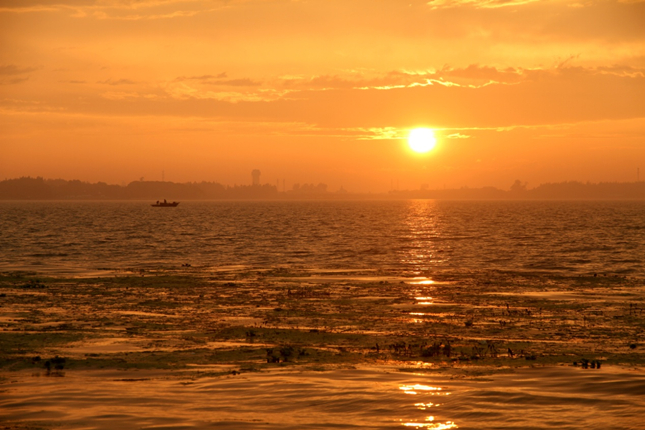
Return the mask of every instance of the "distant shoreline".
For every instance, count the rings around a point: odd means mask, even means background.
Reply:
[[[296,184],[292,190],[281,191],[274,185],[239,185],[229,186],[214,182],[179,183],[156,181],[134,181],[125,186],[108,184],[101,182],[93,183],[69,180],[24,177],[0,181],[0,200],[33,201],[153,201],[161,199],[181,201],[299,201],[398,200],[414,199],[504,201],[574,200],[587,201],[599,200],[606,201],[634,201],[645,200],[645,181],[625,182],[585,183],[574,181],[542,184],[534,188],[529,189],[526,184],[518,180],[506,191],[494,187],[445,189],[394,190],[382,193],[353,193],[342,189],[335,192],[327,191],[327,184]]]
[[[645,201],[645,197],[641,198],[443,198],[421,197],[392,197],[388,195],[371,195],[365,196],[354,195],[344,198],[325,197],[299,198],[233,198],[211,199],[181,199],[182,203],[251,202],[273,202],[277,203],[286,202],[388,202],[418,200],[430,200],[446,202],[531,202],[537,203],[542,202],[637,202]],[[30,202],[39,203],[134,203],[150,204],[151,199],[108,199],[76,197],[72,198],[66,198],[36,199],[32,198],[12,199],[0,198],[0,203],[26,203]]]

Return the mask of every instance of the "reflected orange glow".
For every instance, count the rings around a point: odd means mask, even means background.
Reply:
[[[406,427],[422,429],[448,429],[459,428],[453,421],[435,422],[435,416],[427,416],[423,423],[412,419],[402,420],[402,425]],[[418,383],[416,384],[400,385],[398,389],[402,390],[405,394],[420,396],[448,395],[449,393],[443,391],[441,387],[427,385]],[[417,409],[424,411],[431,408],[436,408],[441,405],[431,402],[418,402],[413,404]]]
[[[415,300],[417,300],[417,305],[431,305],[433,304],[432,299],[432,297],[425,296],[421,296],[419,297],[415,297]]]
[[[425,277],[416,277],[412,279],[414,280],[408,282],[409,284],[414,285],[431,285],[435,283],[435,281]]]
[[[412,200],[408,202],[409,209],[405,224],[408,231],[406,236],[409,244],[401,255],[401,263],[405,266],[410,265],[421,270],[427,270],[432,268],[435,264],[444,262],[448,255],[438,250],[436,239],[442,236],[441,225],[437,223],[436,202],[431,200]],[[436,282],[425,276],[417,276],[406,282],[415,286],[430,286]]]
[[[448,392],[442,392],[442,388],[438,387],[434,387],[421,384],[417,384],[413,385],[403,385],[399,386],[400,391],[401,389],[406,394],[416,395],[422,393],[426,395],[444,395],[446,396],[451,394]]]
[[[431,391],[439,391],[443,390],[439,387],[433,387],[425,385],[420,384],[417,384],[413,385],[404,385],[399,387],[399,389],[404,391],[407,394],[415,395],[420,391],[424,392]]]
[[[422,428],[429,429],[442,430],[458,428],[456,424],[449,421],[445,423],[404,423],[403,425],[407,427]]]
[[[434,406],[439,406],[438,404],[436,405],[433,403],[417,403],[414,405],[418,407],[417,408],[421,410],[425,410]]]
[[[415,365],[415,367],[422,368],[429,368],[435,366],[433,365],[435,364],[426,362],[420,361],[415,362],[409,363]],[[420,375],[418,376],[422,376],[424,375]]]

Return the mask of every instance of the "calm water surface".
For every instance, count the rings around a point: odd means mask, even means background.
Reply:
[[[6,395],[0,394],[0,417],[61,422],[64,429],[225,429],[238,430],[367,429],[372,430],[419,429],[446,430],[450,429],[563,430],[624,430],[641,428],[645,399],[645,375],[612,368],[597,372],[568,368],[542,369],[522,369],[512,373],[474,379],[450,379],[439,375],[376,371],[365,369],[325,372],[294,372],[252,373],[232,378],[202,378],[188,383],[167,378],[148,379],[150,374],[71,372],[64,378],[36,378],[20,375],[14,377]]]
[[[583,274],[596,272],[645,275],[645,202],[457,202],[414,200],[407,201],[305,202],[182,202],[178,208],[152,208],[148,202],[0,202],[0,269],[48,271],[173,267],[186,263],[207,268],[234,265],[257,267],[291,266],[320,269],[390,269],[412,272],[451,270],[486,270],[566,272]]]
[[[645,277],[645,202],[447,202],[419,201],[325,202],[182,202],[178,208],[151,208],[149,202],[0,202],[0,270],[27,270],[53,274],[90,274],[100,269],[175,268],[189,262],[195,269],[216,270],[230,266],[255,268],[292,267],[321,270],[380,269],[407,277],[445,272],[464,277],[482,277],[491,271],[570,275],[600,273]],[[369,371],[258,373],[229,378],[205,378],[187,384],[165,379],[126,379],[71,372],[64,378],[12,377],[11,385],[0,391],[0,419],[63,421],[66,428],[168,428],[293,429],[350,428],[379,429],[402,428],[431,429],[469,428],[476,429],[634,429],[642,425],[645,380],[642,372],[608,368],[601,371],[582,372],[572,368],[538,369],[474,380],[457,381],[426,374]]]

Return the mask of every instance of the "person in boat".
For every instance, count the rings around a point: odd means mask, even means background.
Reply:
[[[167,202],[165,198],[164,200],[164,204],[168,203]]]
[[[156,203],[158,206],[159,202],[159,201],[157,201]]]

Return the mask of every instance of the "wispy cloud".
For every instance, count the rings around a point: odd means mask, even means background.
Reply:
[[[488,9],[523,5],[537,2],[539,0],[433,0],[426,3],[434,9],[463,7],[466,6],[478,8],[488,8]]]
[[[11,64],[7,65],[0,66],[0,85],[8,85],[19,84],[25,82],[29,80],[29,73],[34,72],[40,68],[34,67],[22,67]]]
[[[109,79],[101,81],[97,81],[98,84],[102,84],[114,86],[121,85],[132,85],[137,84],[137,82],[129,79],[127,79],[122,78],[117,80]]]
[[[174,81],[178,82],[189,81],[207,81],[215,79],[222,79],[227,78],[227,72],[223,72],[215,75],[211,75],[189,76],[181,76],[174,79]]]
[[[175,78],[172,82],[188,82],[190,81],[198,83],[202,85],[234,86],[241,87],[256,87],[262,84],[261,82],[253,80],[249,78],[241,78],[227,79],[228,77],[227,72],[223,72],[215,75],[187,76],[189,77],[183,76]]]
[[[211,10],[197,11],[192,11],[180,10],[167,13],[157,14],[151,14],[145,15],[141,14],[135,15],[112,15],[104,11],[97,11],[93,13],[93,16],[98,19],[105,20],[122,20],[127,21],[150,20],[154,20],[178,18],[192,17],[200,13],[209,11]]]
[[[55,7],[39,6],[24,6],[8,7],[4,6],[0,8],[0,13],[25,13],[44,12],[48,12],[57,11],[61,8],[54,6]]]
[[[32,67],[21,67],[14,65],[4,65],[0,67],[0,76],[11,76],[22,75],[38,70],[38,68]]]
[[[227,6],[228,2],[224,0],[207,1],[199,0],[155,0],[143,1],[121,0],[104,0],[99,2],[90,0],[57,0],[53,1],[39,0],[27,0],[14,4],[0,6],[0,13],[27,13],[50,12],[67,12],[76,18],[93,18],[103,20],[152,20],[191,17],[201,13],[215,11]],[[134,14],[130,12],[139,12]]]
[[[340,83],[339,88],[307,88],[306,84],[317,80],[303,78],[304,85],[299,88],[284,88],[279,85],[283,80],[268,81],[259,86],[246,85],[253,80],[242,80],[242,86],[220,84],[233,80],[223,73],[181,76],[165,83],[161,82],[139,87],[127,79],[108,79],[99,83],[116,88],[129,86],[133,90],[90,93],[93,89],[88,85],[81,105],[76,93],[64,99],[57,93],[38,95],[39,99],[58,109],[109,115],[135,116],[145,114],[165,116],[216,118],[253,122],[258,120],[267,121],[304,123],[331,130],[353,128],[379,131],[364,134],[387,138],[393,131],[387,127],[402,128],[417,124],[444,130],[453,138],[464,138],[467,129],[507,129],[569,123],[645,117],[645,70],[632,67],[603,67],[597,68],[569,67],[546,69],[497,68],[480,66],[462,68],[448,68],[425,72],[392,72],[376,78],[365,77],[362,81],[355,73],[349,78],[325,78],[325,87],[332,82]],[[353,86],[385,81],[392,89],[382,90],[386,86],[360,89]],[[433,84],[394,86],[398,79],[409,79]],[[488,82],[491,77],[506,81],[477,85],[467,83],[473,81]],[[5,73],[16,73],[16,68],[4,68]],[[211,79],[217,82],[217,86],[210,86]],[[347,86],[343,81],[352,81],[352,86]]]

